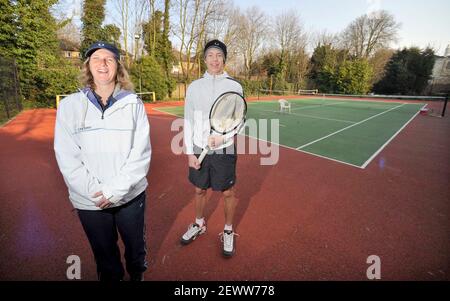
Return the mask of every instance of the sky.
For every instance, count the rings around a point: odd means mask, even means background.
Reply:
[[[395,20],[401,24],[398,42],[391,45],[394,49],[415,46],[422,48],[432,46],[438,55],[443,55],[446,48],[450,43],[450,0],[444,0],[234,0],[234,4],[244,10],[252,6],[256,6],[263,10],[268,16],[275,16],[284,12],[293,10],[297,11],[307,32],[320,32],[325,30],[329,33],[339,33],[354,20],[361,15],[382,9],[387,11],[394,15]],[[81,0],[63,0],[73,7],[77,6],[81,8]],[[112,0],[107,0],[107,11],[111,6]],[[111,21],[111,15],[107,13],[107,21]]]
[[[391,46],[398,48],[416,46],[423,48],[429,45],[433,47],[439,55],[443,55],[446,47],[450,44],[450,1],[446,0],[244,0],[235,2],[236,5],[244,9],[256,5],[269,15],[275,16],[283,12],[296,9],[307,31],[321,31],[325,30],[330,33],[338,33],[359,16],[381,9],[386,10],[394,15],[395,20],[402,24],[399,33],[399,41]]]

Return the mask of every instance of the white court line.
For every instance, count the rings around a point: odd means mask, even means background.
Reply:
[[[171,113],[164,111],[154,108],[152,108],[153,110],[163,113],[170,115],[175,116],[179,118],[185,118],[182,116],[180,116],[173,113]],[[161,107],[164,108],[176,108],[174,107]]]
[[[349,102],[335,102],[337,103],[323,104],[317,105],[313,105],[302,107],[294,108],[290,110],[300,110],[304,109],[315,108],[334,105],[345,104]]]
[[[299,150],[293,147],[291,147],[277,143],[263,139],[254,137],[252,136],[240,134],[237,135],[245,136],[252,139],[259,140],[269,143],[277,145],[283,148],[284,148],[300,152],[319,157],[325,159],[329,160],[343,164],[358,168],[362,168],[360,166],[349,163],[344,161],[340,161],[340,160],[328,157],[313,153],[302,150]]]
[[[346,127],[332,133],[320,138],[305,144],[298,147],[295,149],[299,150],[310,145],[320,141],[328,138],[341,132],[353,127],[361,124],[365,122],[381,115],[398,108],[403,106],[406,104],[401,104],[401,105],[394,107],[382,112],[365,119],[359,122],[358,122]]]
[[[423,109],[426,105],[426,103],[423,107],[407,121],[398,131],[377,150],[366,162],[361,165],[361,168],[365,169],[377,155],[394,139],[410,122],[419,114],[421,109]]]
[[[316,119],[324,120],[341,122],[353,124],[357,122],[352,121],[336,119],[323,117],[316,116],[303,114],[291,113],[286,114],[288,115],[292,115],[304,117]],[[273,111],[260,109],[256,108],[255,110],[263,112],[274,113],[280,113],[280,111]]]
[[[292,115],[304,117],[306,117],[318,119],[333,121],[348,123],[355,124],[353,123],[357,123],[355,121],[351,121],[338,119],[322,117],[311,115],[301,114],[293,113],[289,113]]]

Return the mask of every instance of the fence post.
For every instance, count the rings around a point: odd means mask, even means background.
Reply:
[[[15,58],[13,59],[14,73],[15,89],[16,103],[17,107],[20,111],[23,110],[22,102],[20,99],[21,95],[20,94],[20,89],[19,84],[20,86],[19,76],[17,68],[17,66]]]

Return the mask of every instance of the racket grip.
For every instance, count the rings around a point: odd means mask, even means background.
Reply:
[[[200,165],[207,154],[209,150],[209,146],[206,146],[203,150],[202,152],[198,158],[199,163]]]

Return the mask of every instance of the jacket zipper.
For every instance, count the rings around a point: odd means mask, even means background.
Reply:
[[[213,89],[212,93],[213,91],[212,96],[214,100],[215,97],[215,85],[216,75],[213,75]]]

